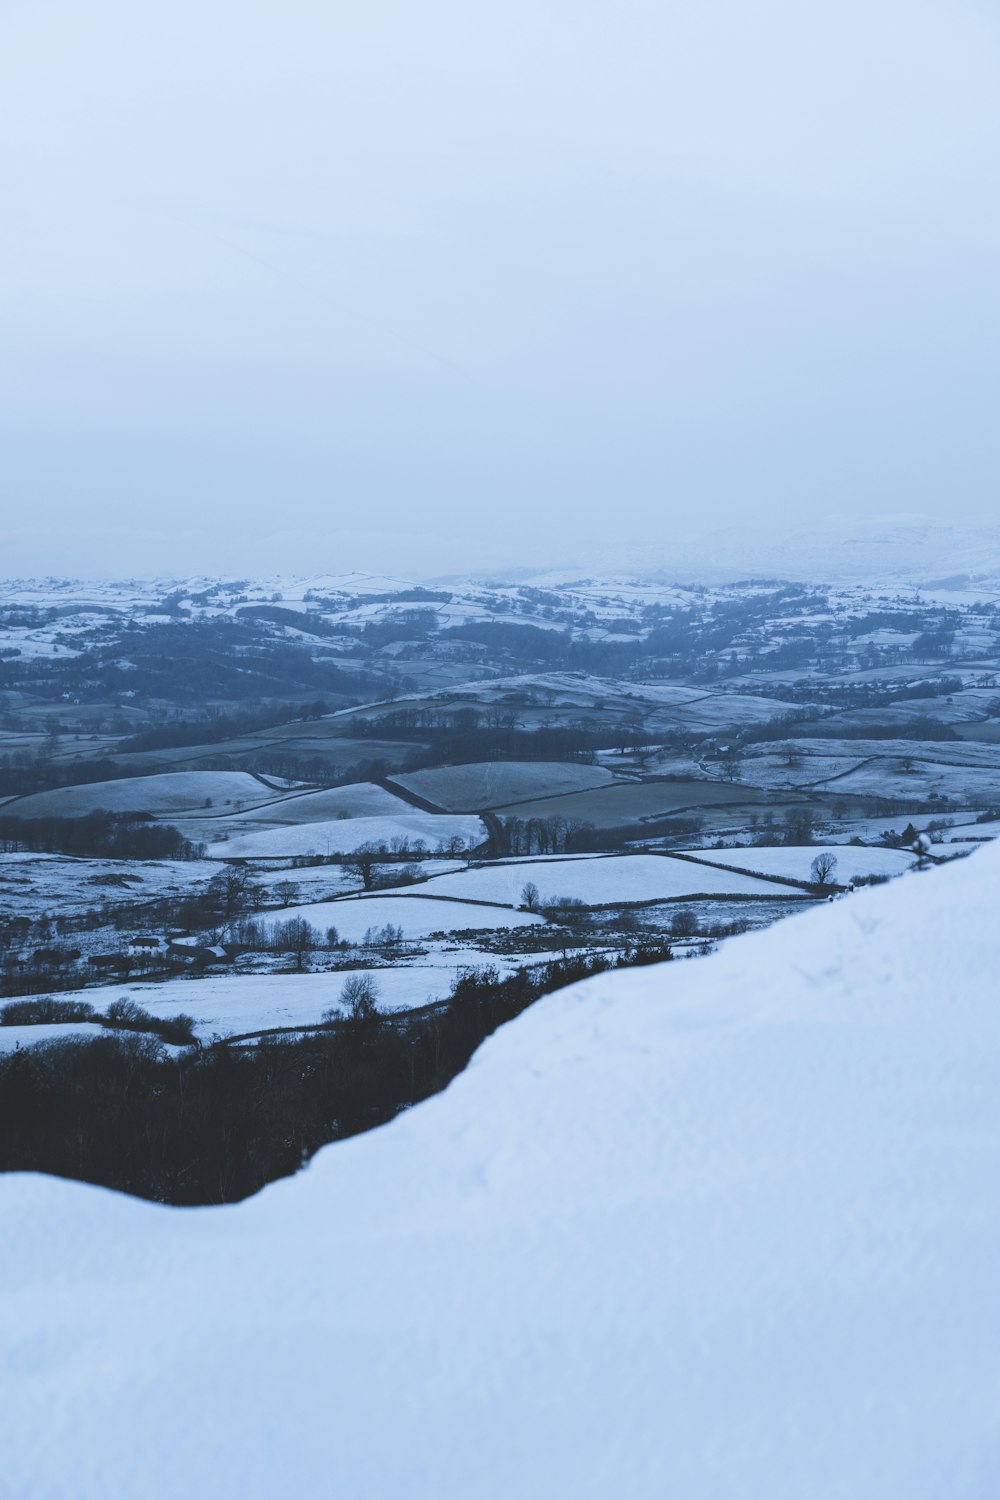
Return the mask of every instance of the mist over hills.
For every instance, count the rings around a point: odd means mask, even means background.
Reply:
[[[952,588],[996,581],[1000,573],[1000,525],[951,523],[917,515],[900,515],[848,522],[835,517],[810,520],[786,532],[747,523],[710,533],[679,530],[668,542],[646,537],[617,549],[612,541],[599,555],[591,553],[566,566],[493,570],[477,576],[532,579],[535,583],[554,583],[582,576],[603,577],[626,575],[676,582],[718,584],[755,577],[824,583],[864,582]]]
[[[71,572],[54,565],[45,571],[49,582],[105,580],[162,581],[165,585],[202,580],[308,580],[317,587],[354,577],[360,587],[390,590],[419,584],[446,587],[466,582],[523,583],[552,586],[585,580],[643,578],[659,582],[714,585],[759,578],[830,584],[863,583],[953,589],[1000,582],[1000,524],[939,520],[916,514],[897,514],[862,521],[810,515],[788,530],[749,521],[713,530],[670,522],[641,536],[624,527],[609,531],[606,544],[553,547],[524,532],[502,536],[475,550],[465,543],[457,553],[414,536],[411,546],[376,557],[366,535],[358,534],[353,545],[319,533],[309,541],[276,536],[273,552],[262,544],[256,562],[239,543],[231,554],[210,548],[192,548],[193,569],[174,567],[160,548],[130,549],[130,566],[95,565],[85,553]],[[3,582],[39,582],[42,574],[14,566]]]

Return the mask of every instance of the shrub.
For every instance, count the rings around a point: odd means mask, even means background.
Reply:
[[[170,1018],[155,1017],[130,999],[120,999],[110,1004],[104,1017],[96,1018],[109,1029],[149,1033],[166,1043],[183,1046],[192,1044],[195,1040],[193,1018],[183,1013]]]
[[[0,1025],[21,1025],[63,1023],[82,1023],[94,1019],[95,1014],[93,1006],[85,1002],[42,997],[37,999],[28,999],[9,1003],[0,1010]]]

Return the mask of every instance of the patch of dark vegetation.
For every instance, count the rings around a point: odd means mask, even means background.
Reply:
[[[106,757],[89,758],[69,763],[56,763],[46,758],[19,752],[0,757],[0,796],[7,797],[25,796],[37,792],[66,786],[106,781],[134,775],[145,775],[158,768],[147,766],[129,769]]]
[[[61,1042],[12,1053],[0,1060],[0,1170],[41,1171],[102,1185],[177,1206],[240,1201],[275,1179],[294,1173],[323,1145],[386,1123],[402,1110],[442,1089],[465,1067],[480,1042],[543,995],[609,968],[661,962],[672,957],[668,946],[660,943],[633,946],[614,958],[580,955],[502,978],[494,967],[460,973],[448,1001],[413,1016],[388,1017],[369,1004],[294,1041],[264,1039],[251,1047],[221,1044],[171,1058],[155,1036],[136,1034],[134,1013],[128,1014],[129,1029],[88,1042]]]
[[[279,702],[241,712],[209,712],[192,719],[179,719],[152,727],[123,739],[116,748],[119,754],[145,752],[225,741],[298,720],[316,721],[329,711],[330,706],[325,699],[319,698],[310,703],[302,704]]]
[[[97,811],[77,818],[49,817],[31,819],[0,817],[0,851],[8,853],[33,852],[58,853],[90,858],[110,858],[135,860],[194,859],[200,851],[172,826],[155,822],[149,813]]]
[[[195,1042],[193,1017],[181,1013],[173,1017],[156,1017],[132,1001],[125,999],[114,1001],[103,1015],[87,1002],[43,997],[13,1001],[0,1008],[0,1026],[23,1026],[47,1024],[95,1024],[111,1030],[151,1034],[168,1045],[189,1046]]]

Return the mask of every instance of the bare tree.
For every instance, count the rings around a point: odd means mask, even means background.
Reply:
[[[341,1004],[353,1021],[369,1020],[378,1013],[378,1002],[380,990],[377,982],[372,975],[356,972],[348,976],[344,983],[341,993]]]
[[[322,1020],[325,1024],[332,1025],[346,1022],[363,1027],[379,1023],[381,1016],[378,1005],[380,990],[377,982],[372,975],[358,972],[348,976],[344,983],[339,1002],[323,1012]]]
[[[366,843],[358,847],[344,862],[344,868],[361,879],[365,891],[373,889],[377,872],[377,857],[380,852],[372,843]]]
[[[732,782],[736,780],[740,771],[741,759],[738,753],[734,750],[729,750],[720,755],[720,764],[727,779]]]
[[[540,894],[539,889],[533,881],[528,881],[524,886],[521,893],[520,900],[521,907],[531,912],[536,911],[540,898]]]
[[[811,866],[811,877],[814,884],[824,888],[832,883],[838,864],[837,857],[829,852],[824,852],[817,855],[813,860]]]
[[[277,925],[272,929],[274,946],[280,951],[291,952],[295,957],[297,971],[302,972],[306,957],[311,950],[321,945],[320,934],[311,924],[299,916]]]

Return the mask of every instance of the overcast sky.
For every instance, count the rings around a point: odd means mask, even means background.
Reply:
[[[982,520],[997,512],[1000,345],[1000,23],[991,0],[616,0],[459,1],[179,0],[153,7],[126,0],[0,0],[0,430],[5,574],[385,569],[421,576],[458,569],[594,558],[757,516],[770,532],[837,508],[850,518],[895,511]]]

